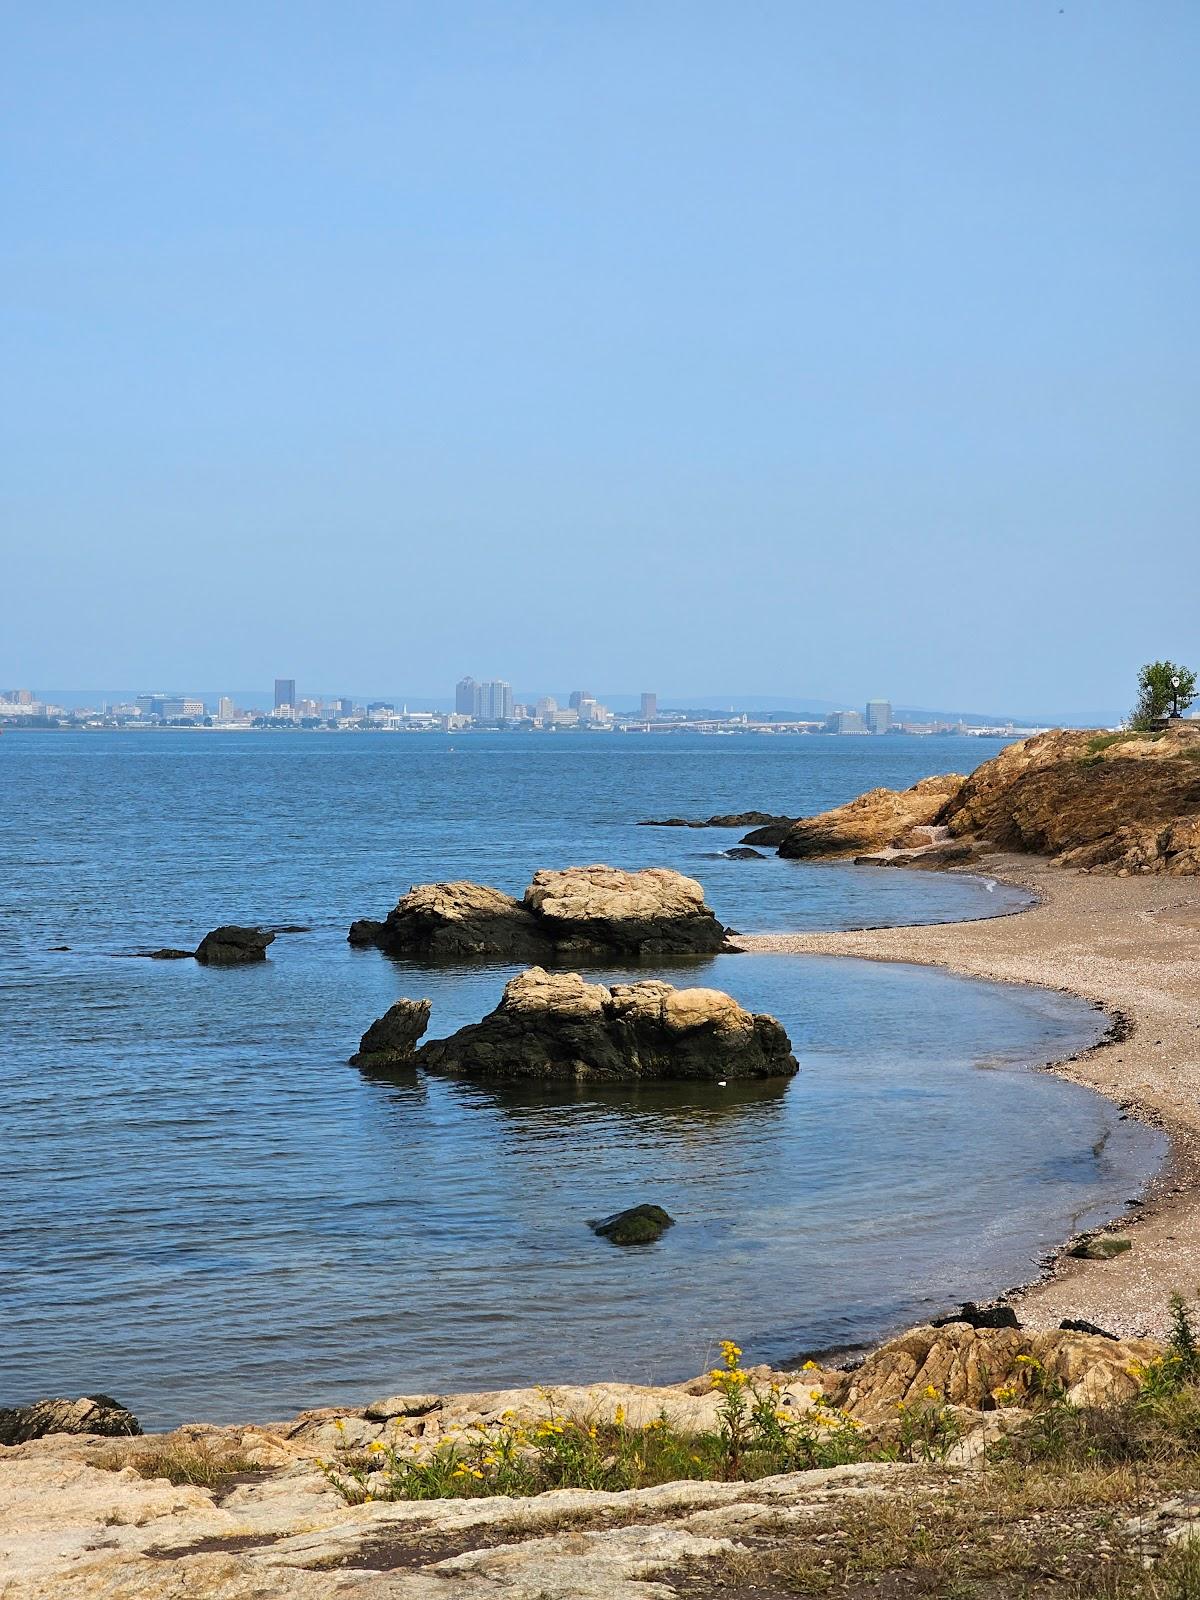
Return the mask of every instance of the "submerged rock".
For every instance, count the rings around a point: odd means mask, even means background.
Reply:
[[[738,860],[766,859],[759,850],[742,845],[729,848],[723,852],[724,856],[729,859]]]
[[[233,965],[266,960],[266,948],[276,939],[273,932],[255,927],[225,925],[208,932],[195,951],[195,959],[205,965]]]
[[[697,829],[728,827],[759,827],[778,824],[789,824],[795,819],[755,810],[749,810],[737,813],[714,815],[702,820],[691,820],[682,818],[650,819],[639,822],[636,826],[647,827],[673,827]]]
[[[496,1080],[597,1080],[614,1082],[665,1079],[716,1081],[725,1079],[787,1077],[799,1070],[784,1029],[772,1016],[749,1013],[728,995],[711,989],[679,989],[658,980],[609,987],[586,983],[577,973],[551,973],[537,966],[509,980],[497,1008],[480,1022],[463,1028],[447,1039],[428,1042],[415,1053],[417,1063],[432,1070]]]
[[[640,1204],[589,1224],[596,1234],[610,1240],[613,1244],[622,1246],[657,1242],[668,1228],[674,1224],[674,1220],[662,1207],[652,1204]]]
[[[98,1435],[107,1437],[140,1435],[142,1430],[135,1416],[111,1397],[98,1394],[73,1400],[60,1398],[42,1399],[26,1407],[0,1408],[0,1445],[12,1446],[57,1433]]]
[[[705,902],[703,890],[696,881],[664,868],[630,872],[599,865],[536,873],[521,901],[493,888],[464,881],[413,886],[382,922],[364,918],[352,924],[348,938],[353,945],[373,944],[389,954],[427,960],[471,957],[540,962],[586,954],[648,955],[713,953],[724,948],[726,931]]]
[[[411,1000],[402,998],[393,1004],[386,1013],[374,1022],[362,1036],[358,1052],[349,1059],[352,1065],[372,1066],[413,1065],[416,1043],[428,1026],[432,1005],[429,999]]]
[[[164,947],[159,949],[138,953],[146,958],[154,960],[170,960],[193,959],[196,953],[192,951],[170,947]]]

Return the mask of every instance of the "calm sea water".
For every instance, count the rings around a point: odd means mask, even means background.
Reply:
[[[518,891],[538,866],[670,864],[701,879],[720,917],[744,931],[943,920],[1016,909],[1020,895],[977,879],[720,857],[737,834],[635,828],[638,817],[755,808],[801,813],[987,757],[997,746],[978,740],[136,734],[6,733],[0,740],[0,1238],[0,1404],[98,1389],[117,1395],[150,1425],[285,1415],[304,1406],[404,1389],[604,1377],[675,1379],[703,1369],[715,1339],[734,1336],[756,1360],[872,1339],[912,1319],[1024,1278],[1066,1233],[1115,1213],[1159,1161],[1162,1142],[1089,1092],[1027,1068],[1092,1043],[1102,1024],[1090,1006],[1051,993],[976,983],[917,968],[796,957],[732,955],[649,973],[718,986],[785,1022],[803,1068],[789,1085],[504,1093],[417,1076],[372,1077],[345,1064],[365,1026],[400,994],[431,996],[434,1034],[448,1032],[494,1005],[510,967],[424,969],[346,946],[350,919],[384,912],[411,882],[464,875]],[[311,932],[278,937],[266,966],[228,971],[127,959],[135,948],[194,943],[222,920],[310,924]],[[679,1221],[657,1247],[622,1252],[591,1235],[585,1220],[641,1199],[662,1202]]]

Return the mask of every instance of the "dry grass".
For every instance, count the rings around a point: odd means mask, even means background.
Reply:
[[[140,1448],[124,1447],[103,1452],[92,1458],[92,1465],[107,1470],[120,1470],[129,1466],[145,1479],[165,1479],[176,1485],[189,1484],[217,1490],[227,1487],[233,1479],[259,1472],[259,1468],[237,1448],[221,1440],[198,1440]]]

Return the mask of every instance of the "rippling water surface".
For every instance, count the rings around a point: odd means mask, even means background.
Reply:
[[[116,1394],[149,1424],[268,1416],[377,1391],[608,1376],[676,1379],[704,1367],[713,1339],[734,1336],[755,1360],[872,1338],[929,1311],[1023,1278],[1066,1232],[1116,1211],[1160,1158],[1161,1141],[1085,1090],[1026,1069],[1092,1043],[1102,1022],[1088,1005],[1046,992],[976,983],[920,968],[770,955],[731,955],[651,973],[718,986],[785,1022],[803,1067],[797,1080],[764,1088],[499,1092],[413,1075],[374,1077],[345,1065],[364,1027],[400,994],[430,996],[437,1035],[490,1009],[512,968],[421,969],[345,945],[350,919],[384,911],[411,882],[465,875],[518,891],[537,867],[596,861],[672,865],[699,877],[721,919],[747,931],[937,920],[1016,909],[1020,895],[977,879],[720,857],[737,834],[634,828],[638,817],[758,808],[800,813],[986,757],[996,747],[977,740],[282,736],[26,733],[0,738],[0,1102],[4,1256],[0,1403],[97,1389]],[[127,958],[138,947],[193,944],[212,924],[231,920],[310,924],[311,932],[279,936],[266,966],[228,971]],[[645,1198],[663,1202],[679,1222],[657,1247],[620,1251],[588,1232],[586,1219]]]

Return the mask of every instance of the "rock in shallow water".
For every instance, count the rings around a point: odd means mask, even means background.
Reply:
[[[694,880],[667,869],[651,868],[633,872],[600,866],[538,871],[520,901],[491,887],[467,882],[414,885],[382,922],[363,918],[352,924],[348,940],[355,945],[376,945],[389,954],[419,959],[457,959],[475,957],[541,962],[586,954],[685,955],[715,953],[725,948],[726,932],[704,900],[703,888]]]
[[[372,1024],[362,1036],[358,1052],[351,1059],[351,1065],[374,1066],[409,1065],[413,1063],[416,1043],[428,1026],[432,1003],[427,999],[416,1000],[400,999],[392,1005],[386,1013]]]
[[[640,1204],[589,1224],[597,1235],[609,1239],[613,1244],[621,1246],[657,1242],[675,1221],[662,1207],[652,1204]]]
[[[195,953],[196,960],[205,965],[233,965],[266,960],[266,948],[275,940],[275,933],[260,928],[231,925],[224,925],[205,934]]]
[[[483,1020],[415,1051],[415,1062],[432,1070],[496,1080],[594,1080],[618,1082],[663,1079],[710,1081],[792,1076],[798,1069],[786,1032],[773,1016],[749,1013],[724,992],[704,988],[680,989],[658,980],[609,987],[586,983],[578,973],[550,973],[536,966],[510,980],[496,1009]]]

